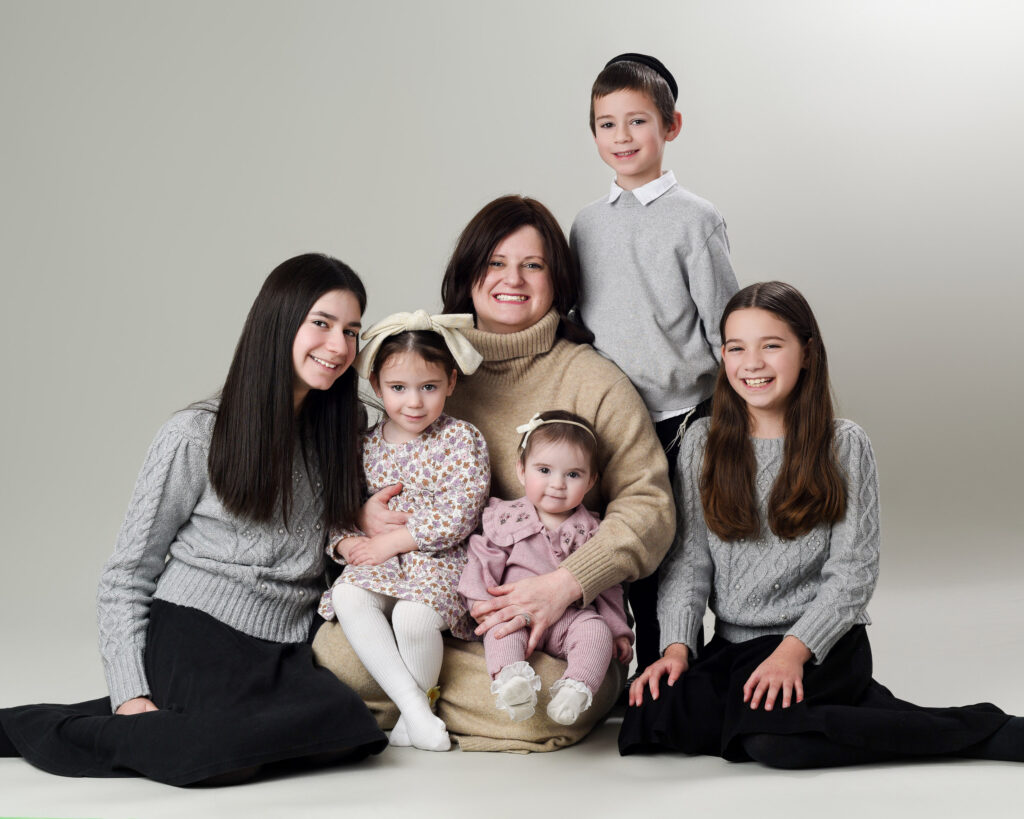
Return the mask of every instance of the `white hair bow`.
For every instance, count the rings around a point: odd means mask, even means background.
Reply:
[[[524,436],[520,444],[520,450],[525,450],[531,433],[540,426],[548,424],[564,424],[576,426],[586,431],[592,438],[597,439],[593,431],[584,425],[572,420],[560,419],[543,420],[540,413],[535,413],[527,423],[520,425],[516,427],[516,432]]]
[[[356,357],[354,365],[360,376],[368,379],[379,348],[387,338],[403,332],[419,330],[436,332],[442,337],[462,373],[467,375],[473,373],[482,361],[482,356],[463,335],[461,330],[474,328],[473,317],[470,313],[430,315],[421,309],[412,313],[402,312],[393,314],[381,320],[362,333],[361,338],[368,343]]]

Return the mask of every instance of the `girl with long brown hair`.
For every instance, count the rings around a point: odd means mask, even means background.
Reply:
[[[876,468],[870,441],[860,426],[834,417],[825,349],[816,320],[804,297],[791,285],[769,281],[741,289],[726,306],[721,322],[723,360],[717,380],[711,418],[698,421],[683,441],[677,472],[678,529],[674,547],[662,568],[658,610],[664,654],[634,681],[619,741],[621,754],[667,750],[717,755],[734,762],[754,760],[773,767],[808,768],[874,762],[921,756],[953,756],[1024,761],[1024,721],[987,704],[956,708],[923,708],[898,699],[872,679],[871,653],[865,628],[870,622],[866,609],[877,580],[880,535]],[[716,616],[714,638],[704,646],[701,623],[708,606]]]

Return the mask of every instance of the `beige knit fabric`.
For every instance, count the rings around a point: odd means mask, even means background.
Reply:
[[[483,434],[489,448],[492,474],[491,495],[510,501],[524,494],[515,472],[519,436],[515,427],[528,421],[535,412],[558,409],[577,413],[592,423],[598,433],[600,481],[585,499],[585,506],[603,515],[599,532],[563,564],[583,587],[585,604],[611,585],[647,575],[658,565],[671,544],[675,529],[675,510],[667,475],[667,463],[645,406],[625,374],[590,347],[555,338],[559,317],[553,310],[532,327],[518,333],[494,334],[468,328],[463,334],[485,358],[475,374],[460,379],[446,406],[446,413],[474,424]]]
[[[491,679],[486,670],[482,643],[462,641],[446,635],[437,713],[463,751],[553,751],[579,742],[601,721],[613,705],[625,682],[625,668],[614,659],[590,709],[582,713],[575,725],[566,726],[553,722],[546,714],[551,685],[563,675],[567,664],[539,651],[528,660],[542,681],[536,714],[524,722],[512,722],[506,712],[497,710],[490,688]],[[332,671],[364,700],[382,729],[391,730],[399,712],[363,666],[345,638],[343,630],[334,620],[320,627],[313,643],[313,651],[317,662]]]
[[[604,515],[598,533],[563,563],[582,586],[585,604],[611,585],[647,575],[660,563],[675,534],[675,511],[667,477],[667,463],[644,404],[624,373],[589,347],[555,338],[559,317],[553,310],[532,327],[515,334],[493,334],[471,329],[462,331],[485,360],[473,375],[460,378],[445,412],[475,425],[483,434],[489,448],[492,473],[491,495],[505,499],[521,498],[523,490],[515,471],[519,435],[514,428],[528,421],[535,412],[556,409],[575,412],[593,423],[598,435],[600,481],[585,499],[585,506]],[[550,685],[563,675],[567,663],[537,651],[529,660],[544,684],[535,716],[517,724],[495,708],[481,643],[446,638],[438,713],[464,750],[548,751],[574,744],[584,737],[611,708],[624,684],[625,669],[615,660],[591,706],[574,726],[561,726],[545,716]],[[321,626],[312,646],[318,662],[335,673],[364,699],[383,729],[392,727],[398,712],[363,667],[335,622]]]

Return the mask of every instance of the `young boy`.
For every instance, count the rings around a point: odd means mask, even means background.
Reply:
[[[590,123],[600,157],[616,174],[610,193],[581,210],[573,223],[570,240],[581,266],[581,317],[595,336],[594,346],[628,375],[647,405],[669,460],[670,477],[674,476],[680,426],[707,414],[721,357],[718,324],[725,304],[739,288],[729,260],[725,221],[712,204],[679,187],[672,172],[661,170],[665,144],[678,136],[682,120],[675,107],[678,90],[673,76],[657,58],[630,52],[611,59],[598,76],[592,88]],[[641,670],[660,656],[657,616],[657,571],[650,578],[631,584],[629,598],[636,622],[638,664]]]

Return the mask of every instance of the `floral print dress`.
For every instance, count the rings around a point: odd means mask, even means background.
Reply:
[[[444,618],[455,637],[471,639],[473,628],[456,588],[467,559],[465,540],[475,531],[489,491],[490,473],[487,445],[481,433],[471,424],[442,415],[412,442],[389,444],[383,435],[380,423],[363,438],[362,459],[368,495],[399,482],[404,490],[389,501],[389,508],[411,514],[406,524],[419,549],[398,555],[376,566],[346,566],[336,583],[347,583],[394,598],[419,602],[430,606]],[[335,548],[344,538],[364,535],[358,530],[333,531],[326,551],[336,562],[345,563]],[[334,617],[329,590],[321,599],[319,613],[327,619]]]

